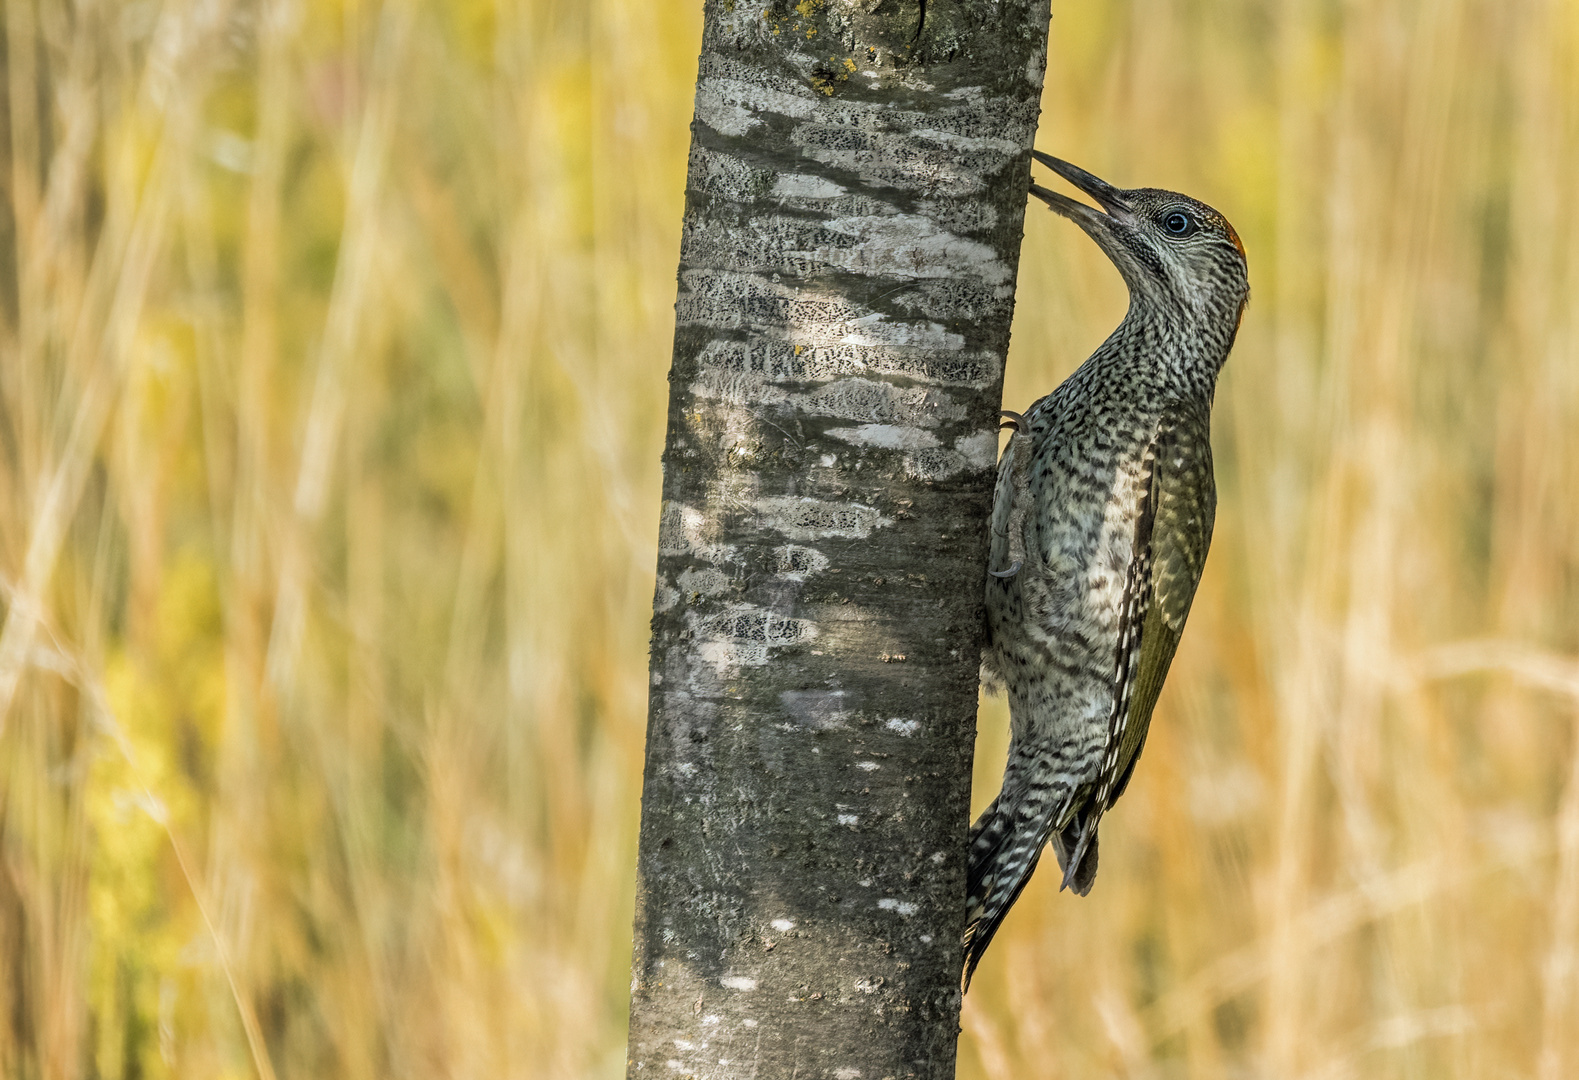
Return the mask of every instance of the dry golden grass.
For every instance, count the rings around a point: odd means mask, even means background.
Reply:
[[[179,0],[119,4],[5,0],[0,330],[0,1075],[8,1077],[610,1077],[620,1074],[663,405],[698,15],[691,4]],[[1180,187],[1227,211],[1250,248],[1255,295],[1216,413],[1222,509],[1203,591],[1135,784],[1105,828],[1103,875],[1089,900],[1059,896],[1045,874],[1027,891],[979,973],[966,1006],[963,1077],[1566,1077],[1579,1074],[1579,221],[1579,8],[1570,0],[1251,4],[1139,0],[1126,7],[1059,4],[1040,144],[1116,181]],[[1022,406],[1074,367],[1123,312],[1118,278],[1066,221],[1030,215],[1006,404]],[[1000,702],[985,709],[977,780],[985,802],[1004,753]]]

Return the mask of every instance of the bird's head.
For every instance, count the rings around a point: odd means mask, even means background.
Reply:
[[[1178,315],[1232,341],[1249,294],[1247,263],[1242,243],[1230,223],[1214,209],[1190,197],[1159,189],[1120,190],[1074,165],[1034,150],[1035,160],[1059,174],[1099,204],[1098,209],[1032,183],[1031,193],[1077,224],[1098,243],[1121,272],[1131,292],[1132,302]]]

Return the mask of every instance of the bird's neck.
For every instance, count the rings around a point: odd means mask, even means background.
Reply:
[[[1145,297],[1133,297],[1125,319],[1093,357],[1130,380],[1139,380],[1164,397],[1210,404],[1217,380],[1233,342],[1233,327],[1226,328],[1208,313],[1190,311],[1175,305],[1160,305]]]

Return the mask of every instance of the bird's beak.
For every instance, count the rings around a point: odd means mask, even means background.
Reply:
[[[1094,228],[1105,233],[1114,224],[1129,224],[1133,219],[1131,209],[1118,189],[1088,172],[1058,158],[1033,150],[1033,160],[1051,169],[1095,200],[1104,212],[1033,183],[1030,188],[1030,193],[1048,204],[1051,209],[1073,220],[1089,232]]]

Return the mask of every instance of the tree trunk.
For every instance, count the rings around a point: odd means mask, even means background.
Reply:
[[[631,1077],[892,1078],[954,1075],[969,795],[996,425],[1046,45],[1048,0],[931,0],[923,13],[916,0],[806,0],[798,4],[707,0],[689,167],[666,444],[640,857],[629,1062]]]

